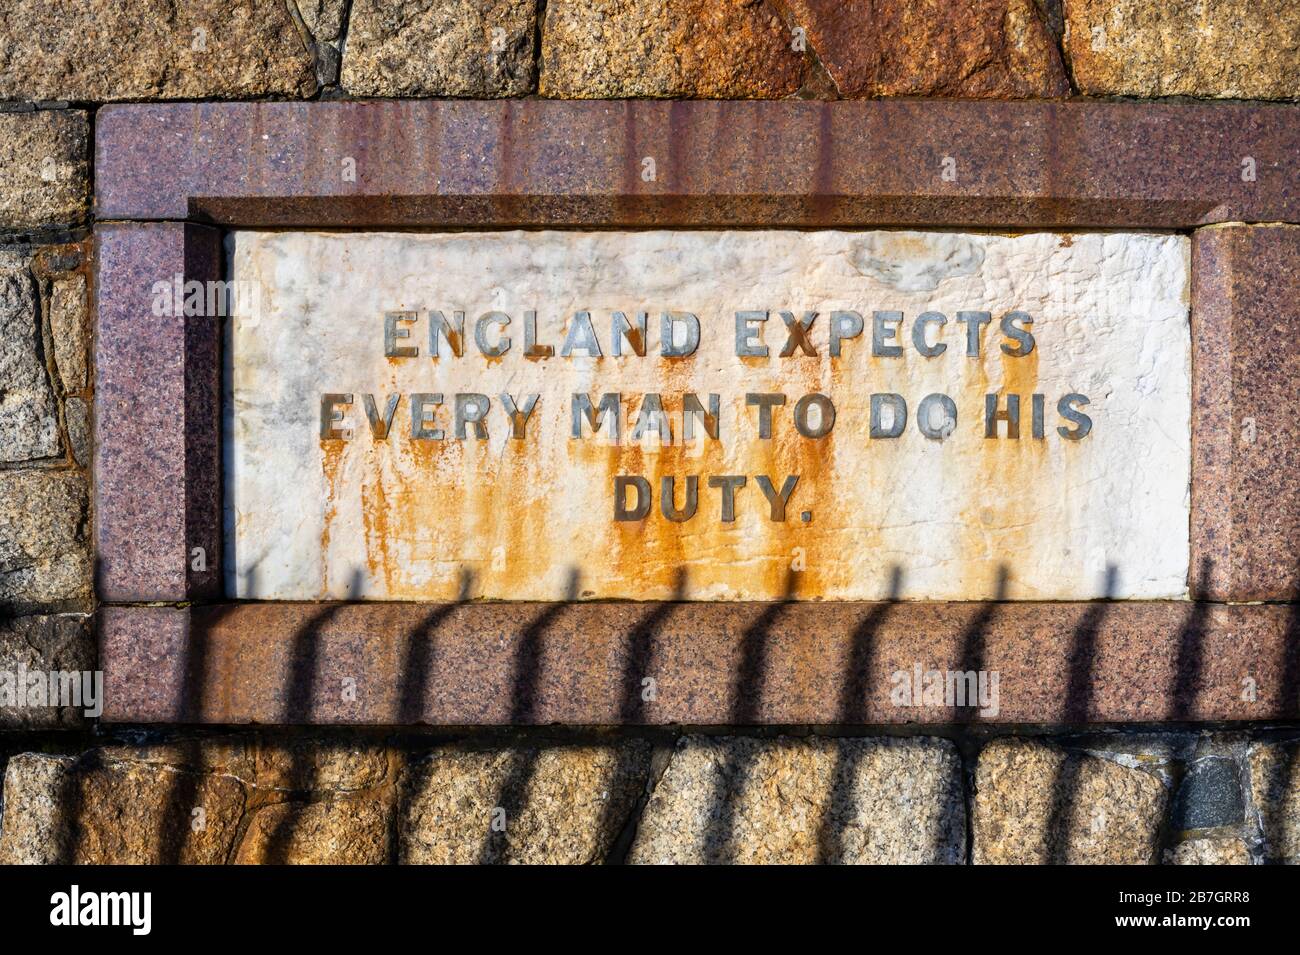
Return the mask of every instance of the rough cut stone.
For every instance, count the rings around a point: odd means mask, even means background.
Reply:
[[[794,863],[839,862],[857,864],[961,863],[965,853],[965,814],[960,759],[953,745],[943,740],[774,739],[687,737],[681,740],[643,813],[629,857],[632,863]]]
[[[344,0],[296,0],[297,9],[310,33],[320,42],[338,43],[343,32],[345,5]]]
[[[1254,811],[1259,819],[1263,836],[1263,850],[1269,862],[1300,863],[1300,742],[1288,744],[1258,744],[1252,747],[1249,756],[1250,785]]]
[[[89,609],[91,594],[91,561],[88,538],[88,497],[85,477],[77,472],[42,470],[0,470],[0,608],[7,607],[14,613]]]
[[[352,95],[379,96],[442,96],[497,97],[526,95],[534,90],[534,45],[536,13],[534,0],[356,0],[351,10],[346,48],[343,58],[341,85]]]
[[[1065,0],[1066,48],[1078,90],[1085,95],[1188,96],[1257,99],[1285,99],[1300,96],[1300,20],[1294,0],[1140,0]]]
[[[39,295],[25,255],[21,252],[0,250],[0,462],[20,462],[56,456],[60,450],[56,400],[44,361],[43,338],[39,314]]]
[[[341,47],[344,31],[345,0],[297,0],[296,8],[304,26],[312,39],[315,54],[317,82],[322,86],[330,86],[337,83],[341,58]]]
[[[1165,864],[1180,865],[1250,865],[1251,861],[1248,847],[1241,838],[1228,837],[1226,838],[1201,838],[1184,841],[1165,853],[1164,860]]]
[[[0,113],[0,230],[34,230],[44,227],[68,227],[84,221],[87,212],[89,147],[87,113],[75,110],[42,110]],[[5,39],[0,35],[0,65],[5,59]],[[7,14],[0,9],[0,24]],[[0,88],[7,81],[0,77]]]
[[[1009,98],[1065,96],[1070,90],[1057,47],[1034,0],[982,0],[959,4],[933,0],[782,0],[789,11],[789,23],[806,31],[808,43],[830,75],[840,96],[943,96]]]
[[[62,795],[64,778],[73,758],[27,753],[12,756],[6,764],[0,822],[0,865],[31,864],[57,864],[67,859],[64,855],[68,847]]]
[[[238,864],[303,864],[376,865],[386,863],[388,855],[388,824],[385,806],[374,800],[335,800],[326,802],[282,804],[263,808],[254,813],[234,859]]]
[[[1190,383],[1187,238],[1164,234],[761,231],[409,233],[234,232],[232,274],[258,291],[259,320],[233,323],[225,485],[236,529],[227,592],[260,599],[456,599],[468,569],[474,597],[554,601],[576,584],[584,598],[674,599],[683,572],[690,599],[765,600],[796,592],[832,600],[885,598],[896,566],[902,598],[944,600],[1181,597],[1187,588]],[[670,308],[697,318],[699,346],[688,357],[665,356],[662,314]],[[795,430],[798,401],[814,392],[834,402],[833,430],[815,439]],[[618,403],[617,420],[572,438],[573,393]],[[684,431],[686,395],[718,395],[717,440]],[[614,355],[616,315],[645,309],[644,355]],[[872,435],[873,396],[894,394],[908,404],[896,439]],[[640,475],[648,505],[639,519],[614,520],[615,481]],[[984,437],[989,394],[1004,411],[1018,395],[1018,439]],[[434,309],[448,322],[467,309],[460,356],[443,340],[437,361],[429,352]],[[930,394],[948,395],[956,420],[925,434],[920,403]],[[382,315],[396,307],[413,310],[394,343],[419,353],[386,358]],[[540,396],[520,439],[515,439],[501,394]],[[1093,429],[1075,441],[1060,402],[1075,393],[1086,396]],[[817,311],[805,349],[789,344],[781,309]],[[855,308],[863,323],[832,358],[831,311]],[[1019,357],[1004,330],[1016,310],[1032,319],[1034,348]],[[413,410],[436,368],[442,406],[419,400],[429,420],[425,438],[412,437]],[[684,507],[694,475],[697,507],[687,522],[665,517],[664,480],[675,480],[676,507]],[[736,311],[771,308],[750,322],[757,355],[737,356]],[[321,440],[322,394],[352,395],[336,406],[340,438]],[[486,411],[482,433],[452,421],[459,394]],[[898,315],[892,356],[874,352],[874,319]],[[746,394],[782,395],[767,436]],[[725,520],[716,475],[748,476]],[[535,310],[537,341],[555,351],[548,359],[525,356],[527,310]],[[759,476],[776,491],[798,476],[782,513],[773,513]],[[490,308],[511,318],[507,328],[479,321]],[[582,344],[581,315],[587,315],[596,346]],[[499,339],[513,343],[499,358],[482,353]],[[946,324],[918,325],[926,312],[937,312]],[[1035,437],[1033,394],[1041,395]]]
[[[201,775],[154,764],[107,758],[94,751],[79,758],[28,753],[11,757],[5,773],[3,829],[0,833],[0,863],[156,864],[169,862],[215,864],[229,860],[244,802],[243,786],[233,778],[217,775]]]
[[[259,788],[288,790],[349,792],[373,788],[384,784],[388,777],[390,753],[382,747],[309,737],[299,740],[264,745],[258,748],[256,755],[256,781]]]
[[[1216,828],[1239,825],[1244,819],[1244,804],[1241,781],[1238,777],[1238,763],[1234,760],[1217,756],[1210,756],[1195,761],[1190,765],[1182,779],[1171,807],[1170,824],[1175,831]]]
[[[256,769],[256,740],[252,737],[240,735],[231,737],[215,737],[172,740],[167,742],[137,745],[117,745],[105,747],[100,751],[108,761],[125,761],[150,764],[177,770],[217,774],[232,777],[251,785],[255,783]]]
[[[50,323],[54,349],[55,362],[65,393],[74,394],[83,391],[87,385],[87,365],[89,340],[87,291],[85,275],[72,274],[52,280],[49,298]]]
[[[136,0],[129,4],[75,0],[11,0],[0,8],[0,99],[107,101],[130,99],[189,99],[269,96],[302,97],[315,92],[314,61],[306,39],[282,0]]]
[[[552,0],[547,4],[542,36],[541,95],[562,98],[681,97],[756,99],[782,98],[796,93],[802,84],[804,54],[792,49],[793,34],[768,0]]]
[[[46,674],[53,672],[80,673],[94,668],[95,648],[88,617],[77,615],[19,617],[6,621],[0,616],[0,675],[0,680],[10,679],[15,692],[22,692],[24,688],[18,681],[22,671]],[[88,707],[31,706],[27,705],[4,706],[0,701],[0,729],[40,729],[84,725],[84,712]]]
[[[404,775],[399,824],[400,858],[405,863],[434,864],[510,863],[582,864],[603,862],[625,824],[644,785],[651,747],[642,741],[632,741],[613,746],[514,747],[490,750],[446,749],[411,767]]]
[[[71,397],[66,400],[65,409],[65,418],[69,444],[74,460],[82,467],[89,467],[92,451],[91,440],[91,424],[89,407],[86,401],[79,397]]]
[[[974,811],[974,863],[979,864],[1149,864],[1155,861],[1167,797],[1166,786],[1153,775],[1102,757],[1068,751],[1047,742],[1011,739],[994,741],[981,751],[976,769]]]

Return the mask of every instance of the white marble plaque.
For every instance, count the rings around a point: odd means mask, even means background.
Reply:
[[[1178,235],[799,231],[508,232],[440,234],[241,232],[231,235],[231,276],[249,309],[228,321],[225,422],[228,592],[263,599],[656,599],[992,599],[1164,598],[1185,596],[1189,554],[1190,385],[1188,239]]]

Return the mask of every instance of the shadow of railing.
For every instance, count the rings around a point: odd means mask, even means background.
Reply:
[[[1289,801],[1285,795],[1300,788],[1300,740],[1293,740],[1281,749],[1281,758],[1269,766],[1262,784],[1266,798],[1264,806],[1260,808],[1260,824],[1266,852],[1272,857],[1265,861],[1282,862],[1280,848],[1291,840],[1300,841],[1300,833],[1287,833],[1287,825],[1293,814],[1288,812]],[[1281,683],[1279,710],[1284,720],[1293,720],[1300,716],[1300,592],[1292,593],[1292,603],[1282,644],[1280,665]]]
[[[163,802],[164,810],[160,819],[155,841],[161,864],[180,864],[193,829],[202,781],[201,763],[202,749],[199,739],[189,739],[178,743],[180,770],[171,774],[170,785]],[[224,619],[232,614],[238,605],[232,602],[208,607],[192,607],[189,617],[190,625],[183,651],[182,680],[178,722],[190,725],[202,723],[206,704],[205,693],[210,684],[209,671],[213,654],[213,635]],[[247,594],[257,594],[258,566],[254,563],[245,576]]]
[[[79,767],[86,754],[80,753],[75,764],[60,778],[54,798],[58,821],[56,829],[60,834],[60,841],[52,853],[52,862],[63,865],[75,865],[82,836],[82,817],[84,806]],[[101,558],[97,554],[92,561],[92,579],[93,597],[97,604],[102,588],[103,567]],[[0,601],[0,626],[18,617],[13,607]]]
[[[999,564],[995,570],[994,595],[992,599],[980,603],[979,608],[964,630],[959,640],[958,662],[957,667],[959,671],[980,673],[986,669],[986,640],[999,604],[1005,602],[1009,580],[1009,570],[1006,564]],[[978,720],[979,703],[977,697],[974,702],[968,701],[968,706],[956,708],[953,721],[963,725]]]
[[[643,679],[653,672],[656,640],[663,625],[686,597],[688,576],[685,566],[679,566],[675,572],[672,595],[669,600],[654,604],[629,632],[621,682],[619,720],[623,727],[644,725],[646,712]],[[631,772],[638,757],[634,747],[620,745],[610,780],[614,786]],[[619,803],[612,790],[603,810],[599,832],[611,832],[618,821],[615,817]],[[622,839],[614,838],[604,860],[608,864],[618,861],[627,848]]]
[[[852,635],[847,671],[843,673],[837,712],[837,725],[862,725],[869,721],[867,699],[873,674],[876,633],[901,596],[902,570],[898,565],[892,565],[889,572],[889,584],[885,600],[872,608],[856,626]],[[818,862],[824,864],[841,864],[844,860],[844,841],[848,824],[857,814],[855,783],[861,760],[861,748],[846,748],[844,739],[840,737],[831,778],[832,789],[818,835]]]
[[[179,723],[196,724],[202,722],[205,705],[204,697],[212,651],[212,633],[234,610],[235,604],[206,608],[193,608],[190,618],[191,624],[184,650],[184,676],[181,690]],[[159,863],[171,865],[179,864],[192,831],[192,824],[202,782],[201,772],[179,771],[171,774],[169,789],[162,804],[164,808],[155,839],[159,852]],[[178,750],[181,763],[196,768],[202,754],[200,741],[192,739],[179,742]]]
[[[1195,713],[1197,697],[1203,688],[1204,641],[1211,602],[1199,596],[1208,592],[1213,570],[1213,560],[1204,557],[1199,568],[1199,582],[1192,590],[1192,597],[1188,613],[1177,639],[1177,655],[1174,667],[1173,682],[1166,719],[1173,722],[1188,722]],[[1169,762],[1168,796],[1157,839],[1155,863],[1162,862],[1166,852],[1172,850],[1178,841],[1178,834],[1173,825],[1173,815],[1180,791],[1187,776],[1186,762],[1174,752]]]
[[[1097,641],[1103,621],[1117,592],[1118,567],[1109,563],[1104,573],[1101,598],[1088,607],[1072,635],[1068,665],[1067,686],[1062,709],[1062,725],[1089,723],[1092,712]],[[1069,831],[1077,811],[1080,763],[1066,754],[1053,783],[1052,809],[1045,832],[1047,860],[1053,864],[1067,864],[1069,853]]]
[[[397,705],[398,722],[406,728],[426,721],[431,676],[436,662],[438,631],[444,622],[469,601],[473,592],[474,574],[470,568],[461,568],[459,574],[458,593],[455,601],[434,606],[429,612],[407,635],[401,656],[400,673],[401,682]],[[403,821],[400,810],[396,806],[389,816],[388,829],[387,861],[389,865],[404,864],[401,830]]]
[[[961,673],[975,673],[978,686],[978,677],[986,668],[987,638],[999,605],[1006,601],[1009,579],[1009,567],[1001,562],[996,566],[992,599],[981,602],[976,612],[964,629],[958,641],[957,670]],[[960,729],[979,720],[980,703],[977,691],[974,699],[967,698],[965,707],[954,707],[953,722]],[[940,805],[948,806],[965,800],[965,781],[961,773],[949,775]],[[945,848],[946,836],[945,827],[940,823],[936,828],[931,845],[930,859],[942,858]],[[971,858],[970,827],[968,823],[965,858]]]
[[[771,627],[787,609],[796,596],[798,572],[791,568],[787,570],[781,598],[768,604],[743,634],[740,644],[740,659],[731,691],[732,709],[728,724],[732,730],[757,724],[761,710],[767,672],[767,651]],[[709,863],[728,864],[735,861],[736,815],[739,798],[729,798],[729,792],[739,796],[746,787],[752,767],[748,758],[737,751],[730,775],[727,759],[720,759],[715,769],[714,787],[712,801],[717,810],[712,817],[712,825],[703,829],[702,857]]]
[[[537,697],[541,679],[546,634],[555,621],[579,596],[580,570],[574,567],[570,569],[563,601],[547,605],[522,634],[516,653],[511,677],[512,695],[511,725],[531,724],[535,721]],[[513,747],[510,769],[498,793],[494,809],[500,809],[504,827],[496,829],[490,819],[478,855],[478,864],[494,864],[508,859],[508,833],[526,807],[526,802],[540,752],[535,746]]]
[[[471,569],[462,568],[459,574],[458,594],[455,602],[436,605],[407,636],[402,655],[398,709],[399,722],[407,727],[424,721],[430,681],[436,654],[436,637],[439,627],[460,607],[469,601],[475,577]]]
[[[289,677],[284,706],[277,722],[282,725],[311,723],[317,692],[316,686],[322,635],[327,626],[349,604],[345,600],[325,604],[296,630],[289,642],[291,650]],[[291,798],[286,811],[269,834],[261,862],[272,864],[287,864],[294,830],[298,818]],[[290,794],[304,794],[309,798],[316,785],[313,763],[305,745],[292,745],[287,784]],[[352,599],[361,593],[362,571],[358,566],[352,573],[347,592]]]
[[[1186,721],[1194,713],[1196,700],[1202,688],[1202,678],[1204,642],[1210,602],[1194,595],[1207,592],[1214,564],[1208,557],[1201,561],[1199,572],[1200,583],[1194,592],[1187,618],[1178,636],[1174,680],[1167,718],[1173,721]]]

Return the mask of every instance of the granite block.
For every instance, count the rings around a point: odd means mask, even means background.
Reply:
[[[97,295],[95,349],[96,427],[94,461],[99,596],[106,601],[180,601],[220,595],[221,529],[219,442],[220,367],[217,317],[209,314],[184,315],[183,297],[174,295],[178,282],[206,282],[220,279],[221,243],[218,231],[190,223],[124,224],[104,224],[97,228]]]
[[[1283,221],[1300,218],[1300,188],[1290,162],[1300,150],[1300,105],[954,101],[583,101],[579,100],[140,104],[105,107],[96,117],[96,212],[103,219],[194,218],[244,227],[297,225],[332,226],[714,225],[1179,228],[1232,220]],[[1254,180],[1242,180],[1244,157],[1255,164]]]
[[[1300,294],[1300,227],[1231,225],[1197,231],[1193,244],[1193,421],[1192,562],[1204,571],[1194,585],[1200,597],[1217,600],[1294,600],[1300,597],[1300,355],[1292,345],[1300,329],[1295,303]]]
[[[1281,677],[1300,650],[1285,638],[1295,610],[1282,605],[1231,606],[1168,601],[1076,603],[707,603],[227,604],[198,608],[106,608],[101,615],[100,656],[105,675],[106,721],[133,722],[503,725],[513,724],[758,725],[953,723],[1081,723],[1283,719],[1300,714]],[[951,681],[971,696],[927,692],[934,671],[946,687],[949,671],[976,674]]]

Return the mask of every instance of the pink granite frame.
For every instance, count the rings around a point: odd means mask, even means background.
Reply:
[[[931,226],[975,228],[1192,229],[1220,222],[1300,222],[1300,107],[1291,105],[902,101],[850,102],[568,102],[534,100],[122,105],[102,108],[96,117],[96,402],[95,517],[102,660],[108,682],[106,718],[114,721],[291,722],[827,722],[950,721],[961,714],[846,710],[792,685],[741,706],[744,692],[702,658],[684,671],[705,680],[680,701],[650,710],[612,706],[607,693],[587,708],[571,705],[578,673],[592,686],[615,686],[632,656],[608,649],[611,634],[571,644],[572,659],[547,662],[554,676],[524,709],[499,703],[519,688],[482,682],[483,660],[463,638],[439,681],[461,694],[426,705],[374,701],[353,714],[290,706],[305,665],[286,650],[302,634],[267,628],[271,606],[222,604],[221,564],[220,370],[218,324],[214,319],[154,314],[152,287],[160,278],[221,279],[224,228]],[[1084,722],[1150,719],[1269,719],[1296,715],[1297,643],[1294,604],[1250,616],[1194,602],[1172,609],[1132,603],[1078,605],[1067,615],[1043,613],[1042,629],[1012,613],[1050,654],[1025,649],[1043,688],[1012,707],[1017,722]],[[1224,535],[1223,501],[1204,488],[1193,494],[1194,591],[1211,598],[1294,601],[1298,580],[1286,525],[1261,542]],[[1219,687],[1208,706],[1176,696],[1194,692],[1205,667],[1176,665],[1163,684],[1123,679],[1132,659],[1117,651],[1086,661],[1095,691],[1080,711],[1052,695],[1073,685],[1081,663],[1076,640],[1094,605],[1107,608],[1109,622],[1094,631],[1135,647],[1144,640],[1176,664],[1191,632],[1200,651],[1214,647],[1214,671],[1272,687],[1247,705]],[[1245,326],[1296,290],[1296,242],[1285,230],[1265,252],[1282,285],[1243,301],[1244,261],[1230,258],[1227,231],[1197,233],[1194,311],[1221,328]],[[331,647],[328,671],[361,673],[372,686],[400,680],[406,663],[381,648],[438,607],[396,616],[392,607],[359,604],[311,631],[311,677],[323,672],[313,641]],[[1205,377],[1217,352],[1198,340],[1196,462],[1243,496],[1250,488],[1228,479],[1235,453],[1216,414],[1251,383],[1249,376]],[[943,605],[898,605],[890,614],[949,620],[880,659],[924,658],[937,668],[970,666],[986,659],[957,638],[964,611],[944,618]],[[541,608],[520,604],[514,612],[468,605],[453,609],[462,628],[490,627],[524,654]],[[851,616],[869,617],[876,604],[795,611],[805,627],[824,626],[839,650],[853,646]],[[744,645],[759,607],[700,611],[719,647]],[[1269,394],[1267,413],[1300,419],[1300,398],[1285,386]],[[597,608],[569,607],[566,628],[601,634]],[[1300,477],[1280,477],[1286,514],[1300,514]],[[1002,664],[1030,677],[993,633]],[[204,611],[140,607],[147,603],[217,605]],[[1280,441],[1283,461],[1300,440],[1293,428]],[[1137,685],[1162,694],[1158,706],[1130,692]],[[956,159],[956,182],[939,176],[945,156]],[[204,653],[185,662],[202,622]],[[643,157],[656,157],[654,181],[641,177]]]

